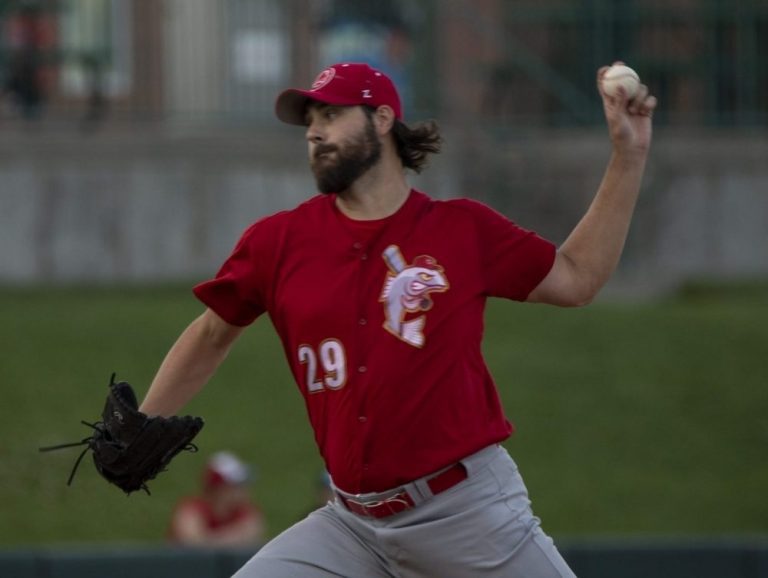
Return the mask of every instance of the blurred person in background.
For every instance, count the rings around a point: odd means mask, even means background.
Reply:
[[[176,505],[172,514],[169,531],[169,540],[174,544],[184,546],[209,547],[258,547],[265,539],[265,525],[262,512],[252,500],[249,493],[252,474],[249,467],[231,452],[218,452],[211,457],[204,468],[202,479],[202,492],[198,495],[184,498]]]
[[[7,68],[3,85],[3,91],[25,120],[34,120],[39,117],[45,100],[45,91],[43,79],[43,53],[42,48],[46,43],[46,22],[39,6],[31,4],[21,6],[16,12],[12,13],[4,23],[3,36],[7,36],[7,48]]]
[[[335,496],[332,488],[330,476],[326,470],[323,470],[316,483],[316,499],[315,503],[318,508],[327,505],[329,502],[334,500]]]
[[[9,61],[9,71],[5,81],[4,90],[11,102],[25,120],[35,120],[39,118],[44,100],[43,88],[40,79],[40,56],[33,47],[28,47],[11,55]]]
[[[335,499],[330,477],[327,470],[323,469],[316,479],[315,484],[314,500],[311,507],[306,511],[304,517],[314,511],[327,505]]]
[[[86,103],[86,110],[81,120],[80,127],[82,131],[88,132],[97,128],[102,123],[106,116],[108,104],[105,87],[105,83],[104,64],[98,56],[90,54],[84,55],[81,59],[81,66],[88,80],[88,97]]]

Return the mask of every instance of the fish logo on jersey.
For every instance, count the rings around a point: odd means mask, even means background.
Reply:
[[[407,265],[398,246],[390,244],[381,255],[389,268],[379,301],[384,303],[385,319],[383,327],[398,338],[415,347],[423,347],[425,340],[423,330],[426,320],[426,314],[413,319],[405,321],[406,314],[428,311],[434,305],[429,294],[448,291],[449,284],[442,268],[433,257],[425,255],[418,256],[411,265]]]

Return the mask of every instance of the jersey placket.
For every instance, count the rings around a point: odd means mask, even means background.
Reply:
[[[361,477],[365,477],[369,467],[368,462],[369,418],[367,408],[371,377],[368,372],[368,354],[371,340],[368,305],[371,296],[366,294],[366,288],[370,274],[370,270],[372,263],[370,257],[370,245],[360,241],[355,241],[352,246],[357,264],[357,286],[356,290],[357,300],[356,307],[357,325],[355,345],[357,355],[355,360],[358,386],[357,391],[357,419],[359,424],[360,440],[358,448],[360,452],[359,461],[362,467]]]

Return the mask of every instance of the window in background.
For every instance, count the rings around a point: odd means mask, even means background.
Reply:
[[[67,0],[62,2],[59,17],[59,27],[61,54],[60,90],[66,96],[88,96],[97,90],[109,96],[125,96],[131,88],[131,13],[129,0]]]

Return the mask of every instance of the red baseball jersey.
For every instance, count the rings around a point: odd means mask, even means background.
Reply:
[[[244,327],[267,311],[282,341],[291,370],[304,397],[317,444],[336,486],[349,493],[379,492],[415,480],[509,436],[514,429],[504,415],[497,390],[481,354],[485,300],[492,296],[523,301],[552,268],[555,246],[479,202],[463,199],[440,201],[414,190],[396,214],[378,221],[352,221],[337,209],[334,195],[316,196],[294,209],[263,218],[248,229],[214,279],[194,287],[198,298],[227,322]]]
[[[256,505],[249,503],[242,503],[223,515],[216,512],[209,501],[199,496],[191,496],[181,499],[174,508],[168,532],[168,539],[173,542],[180,542],[179,518],[182,514],[193,513],[199,518],[207,532],[214,534],[218,532],[230,530],[234,526],[241,524],[251,518],[261,522],[263,515],[261,511]]]

